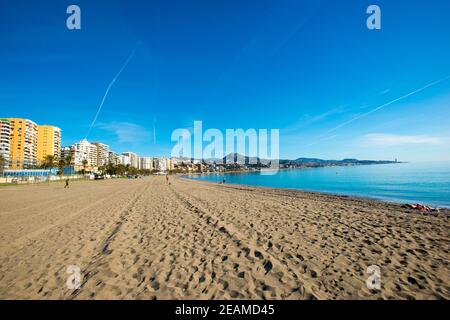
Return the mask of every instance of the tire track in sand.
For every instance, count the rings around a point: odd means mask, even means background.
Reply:
[[[108,259],[108,256],[112,254],[112,250],[108,248],[117,236],[131,211],[137,202],[141,200],[143,196],[149,188],[150,185],[147,183],[144,187],[144,189],[131,199],[122,211],[122,213],[119,217],[114,228],[109,233],[105,240],[102,243],[100,247],[100,251],[91,258],[91,263],[81,272],[84,276],[83,281],[78,289],[74,290],[70,295],[70,299],[75,299],[80,293],[83,288],[90,280],[94,276],[100,271],[96,269],[103,264],[104,260]]]
[[[2,252],[2,256],[3,255],[7,254],[12,251],[17,251],[18,248],[25,247],[26,243],[37,237],[41,234],[51,229],[58,227],[67,223],[71,220],[75,218],[79,215],[113,198],[123,192],[120,190],[106,197],[92,203],[87,206],[75,211],[51,224],[45,226],[18,238],[11,242],[9,249]]]
[[[252,244],[250,240],[231,223],[228,223],[225,219],[216,217],[211,211],[201,206],[199,199],[192,200],[188,200],[188,195],[181,191],[176,191],[171,188],[172,193],[190,212],[198,217],[204,224],[213,229],[217,233],[225,235],[247,259],[253,254],[258,259],[258,263],[254,264],[253,273],[255,277],[256,287],[260,287],[263,291],[272,291],[276,290],[265,282],[277,283],[277,289],[283,288],[284,292],[278,293],[282,299],[296,298],[307,299],[327,298],[322,294],[314,293],[313,286],[317,284],[309,278],[302,279],[301,275],[293,270],[285,261],[279,259],[274,255],[270,253],[262,247]],[[290,275],[291,279],[287,279],[286,275]]]

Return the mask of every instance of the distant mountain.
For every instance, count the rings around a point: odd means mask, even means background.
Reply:
[[[316,158],[306,158],[302,157],[294,160],[284,159],[279,159],[279,165],[303,166],[328,166],[361,165],[382,164],[399,163],[395,161],[381,160],[362,160],[354,159],[332,160],[327,160]],[[221,163],[225,162],[228,164],[249,164],[253,165],[257,164],[266,165],[270,164],[272,160],[268,159],[262,159],[258,157],[250,157],[237,153],[231,153],[220,159],[204,159],[205,162],[210,163]]]
[[[271,162],[271,160],[263,159],[262,159],[258,157],[250,157],[237,153],[231,153],[222,158],[222,161],[224,161],[227,163],[248,164],[263,164],[263,165],[267,164]]]
[[[320,163],[327,162],[327,160],[324,160],[316,158],[299,158],[295,160],[293,160],[293,162],[298,163]],[[292,161],[290,160],[285,160],[288,161]]]
[[[280,160],[280,164],[291,165],[323,165],[321,166],[328,165],[361,165],[380,164],[399,163],[395,161],[381,160],[362,160],[354,159],[332,160],[326,160],[315,158],[299,158],[295,160]]]

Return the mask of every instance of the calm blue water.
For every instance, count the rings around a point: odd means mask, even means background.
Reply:
[[[421,203],[443,207],[450,207],[450,162],[441,163],[415,163],[380,165],[345,167],[334,167],[303,169],[282,170],[274,175],[263,175],[259,173],[239,174],[225,174],[226,182],[232,184],[238,184],[279,188],[284,188],[323,192],[342,195],[349,195],[374,198],[392,202],[407,203]],[[190,178],[220,182],[223,175],[210,175],[192,176]]]

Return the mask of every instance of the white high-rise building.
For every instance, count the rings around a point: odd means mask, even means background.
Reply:
[[[66,146],[61,148],[61,157],[62,159],[66,159],[69,156],[73,157],[72,158],[72,165],[74,161],[74,151],[73,146]]]
[[[120,154],[122,155],[118,155],[118,159],[119,163],[125,166],[130,165],[131,167],[131,160],[129,156],[128,155]]]
[[[97,147],[97,151],[96,158],[97,166],[104,166],[108,164],[109,162],[109,146],[105,144],[98,142],[94,142],[93,145],[95,145]]]
[[[0,119],[0,156],[3,158],[4,162],[3,166],[4,168],[8,168],[9,166],[10,154],[10,144],[11,126],[10,121],[6,119]]]
[[[128,160],[131,167],[138,168],[139,166],[139,159],[138,155],[132,152],[125,152],[121,154],[129,158],[129,160]]]
[[[83,167],[83,161],[87,159],[87,166],[92,169],[98,166],[97,161],[97,146],[90,143],[85,139],[77,143],[72,146],[74,154],[74,164],[79,167]]]
[[[153,165],[156,170],[161,171],[166,171],[167,169],[167,159],[165,158],[154,158],[153,161]]]
[[[114,152],[110,151],[108,155],[108,163],[110,163],[114,165],[116,165],[120,164],[120,156]]]
[[[149,157],[140,157],[139,160],[139,169],[150,170],[154,169],[153,168],[153,158]]]

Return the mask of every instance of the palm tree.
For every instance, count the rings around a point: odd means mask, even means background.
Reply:
[[[113,175],[116,174],[117,168],[112,162],[109,162],[106,167],[106,171],[109,175]]]
[[[42,162],[41,167],[45,169],[51,169],[55,167],[55,159],[54,155],[47,155]],[[51,171],[47,177],[48,184],[49,182],[50,184],[51,176]]]
[[[7,163],[7,162],[3,155],[0,154],[0,173],[2,174]]]
[[[47,155],[44,159],[42,163],[42,166],[45,168],[50,169],[55,167],[55,157],[52,155]]]
[[[65,162],[65,168],[70,168],[72,166],[73,156],[71,155],[67,155],[65,159],[64,158]]]
[[[98,169],[100,171],[101,175],[105,175],[107,172],[107,166],[105,165],[101,165],[103,166],[99,166]]]
[[[86,173],[86,168],[88,164],[88,162],[85,158],[83,161],[82,159],[83,170],[84,172],[82,173]]]
[[[61,177],[63,175],[65,166],[66,166],[66,163],[64,159],[60,159],[58,162],[58,173]]]
[[[115,174],[120,176],[124,176],[127,169],[125,165],[122,164],[118,164],[115,169],[116,173]]]

